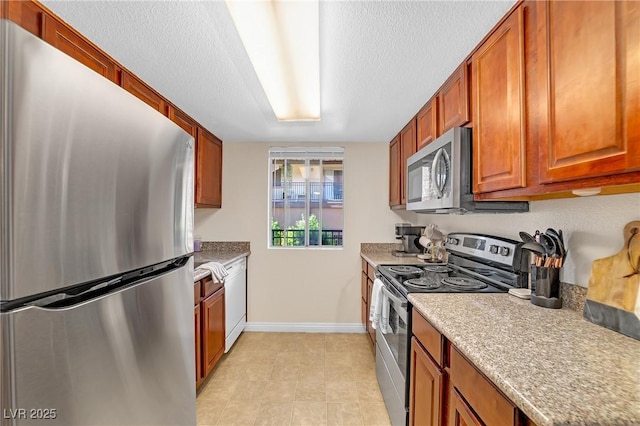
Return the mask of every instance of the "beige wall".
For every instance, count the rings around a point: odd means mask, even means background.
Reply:
[[[394,223],[402,221],[422,224],[437,223],[445,231],[472,231],[489,233],[517,239],[519,230],[533,231],[547,227],[562,228],[565,232],[570,252],[562,277],[563,281],[587,286],[591,262],[595,259],[613,254],[622,247],[622,227],[631,220],[640,220],[640,194],[631,194],[532,202],[529,214],[448,216],[442,215],[418,215],[411,212],[394,213],[388,207],[388,145],[379,143],[359,143],[343,144],[345,149],[344,196],[345,220],[343,249],[311,250],[267,249],[268,227],[268,150],[272,143],[225,143],[224,148],[223,179],[223,208],[219,210],[197,209],[195,217],[196,233],[206,240],[221,241],[250,241],[252,253],[249,259],[249,321],[263,323],[324,323],[333,324],[358,323],[360,319],[360,264],[359,251],[361,242],[394,242]]]
[[[465,231],[494,234],[519,240],[518,232],[522,230],[532,233],[537,229],[543,231],[549,227],[562,229],[569,251],[569,255],[561,273],[561,281],[584,286],[588,285],[592,260],[616,254],[623,246],[622,228],[631,220],[640,220],[640,193],[629,194],[575,198],[530,202],[530,212],[518,214],[446,215],[418,215],[418,222],[423,225],[435,222],[444,232]]]
[[[223,209],[195,209],[196,234],[205,240],[228,241],[250,241],[252,254],[249,259],[249,276],[248,313],[250,322],[320,323],[335,324],[360,323],[360,242],[394,242],[394,224],[403,221],[416,221],[417,215],[409,212],[395,213],[388,208],[388,145],[378,143],[353,143],[341,144],[345,149],[344,172],[344,247],[340,249],[268,249],[268,149],[272,146],[299,146],[302,144],[225,143],[223,170]]]

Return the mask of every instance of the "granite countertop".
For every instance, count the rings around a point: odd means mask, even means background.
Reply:
[[[426,263],[415,256],[399,257],[392,254],[395,250],[401,249],[401,244],[393,243],[361,243],[361,257],[367,261],[370,264],[375,267],[380,264],[402,264],[409,265]]]
[[[196,268],[201,264],[208,262],[217,262],[227,266],[237,260],[250,255],[250,247],[248,242],[202,242],[202,251],[194,253],[194,265]],[[194,271],[194,283],[210,275],[210,271]]]
[[[370,264],[375,267],[380,264],[403,264],[407,265],[422,264],[427,264],[423,261],[414,256],[410,257],[401,257],[395,256],[390,252],[375,252],[367,253],[361,252],[361,257],[364,259]]]
[[[586,321],[581,314],[569,309],[546,309],[506,294],[409,294],[409,301],[426,318],[535,423],[541,426],[553,425],[640,425],[640,342]]]

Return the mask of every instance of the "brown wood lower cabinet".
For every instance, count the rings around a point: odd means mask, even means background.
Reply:
[[[376,339],[375,330],[372,323],[369,318],[369,315],[367,315],[367,324],[366,329],[373,347],[375,351],[375,345]],[[370,310],[371,302],[372,298],[373,282],[370,278],[367,281],[367,298],[368,302],[367,307],[367,312],[371,311]]]
[[[410,371],[409,378],[410,382],[409,421],[410,426],[425,426],[446,424],[450,426],[474,425],[509,426],[532,425],[533,423],[507,398],[434,327],[415,310],[412,314],[412,333]],[[424,348],[430,348],[436,353],[432,354],[430,350]],[[437,354],[442,350],[442,356]]]
[[[450,412],[449,417],[448,426],[485,426],[482,422],[475,414],[471,408],[461,396],[456,389],[452,388],[450,395],[449,408]]]
[[[431,358],[426,351],[414,336],[411,341],[410,380],[410,407],[409,426],[437,426],[441,425],[442,417],[442,410],[444,383],[444,376],[441,369]]]
[[[369,318],[370,303],[372,298],[373,280],[375,280],[375,267],[367,262],[366,260],[362,259],[361,288],[361,292],[362,310],[361,315],[363,324],[368,335],[373,348],[375,349],[375,331]]]
[[[222,284],[213,281],[211,277],[207,277],[194,284],[194,317],[196,389],[200,388],[224,353],[225,343],[225,317],[224,294],[225,290]]]
[[[225,320],[224,297],[224,288],[222,288],[202,301],[202,306],[203,310],[202,315],[202,337],[204,374],[205,378],[211,371],[224,352],[225,338]]]

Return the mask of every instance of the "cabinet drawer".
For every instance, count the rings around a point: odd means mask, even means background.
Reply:
[[[441,333],[437,330],[419,313],[414,308],[412,315],[412,332],[439,366],[442,366],[442,356],[443,350],[442,337]]]
[[[202,280],[201,279],[202,287],[201,294],[204,299],[218,290],[223,287],[223,283],[215,282],[210,275]]]
[[[371,264],[367,264],[367,274],[370,280],[375,280],[375,269]]]
[[[516,424],[517,418],[517,408],[487,379],[468,361],[463,357],[453,345],[451,344],[449,358],[449,375],[452,386],[456,388],[481,419],[484,424],[500,426],[507,425],[512,426]]]

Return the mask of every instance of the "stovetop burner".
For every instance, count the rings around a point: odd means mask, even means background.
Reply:
[[[457,289],[458,290],[469,291],[482,289],[487,287],[487,284],[480,281],[472,278],[460,277],[447,277],[442,280],[442,283]]]
[[[395,265],[393,266],[389,266],[388,269],[391,272],[398,275],[416,275],[422,273],[422,270],[419,268],[414,266],[402,265]]]
[[[419,278],[415,278],[404,281],[403,285],[410,287],[416,287],[422,289],[434,289],[439,287],[442,285],[442,281],[435,280],[424,277]]]

